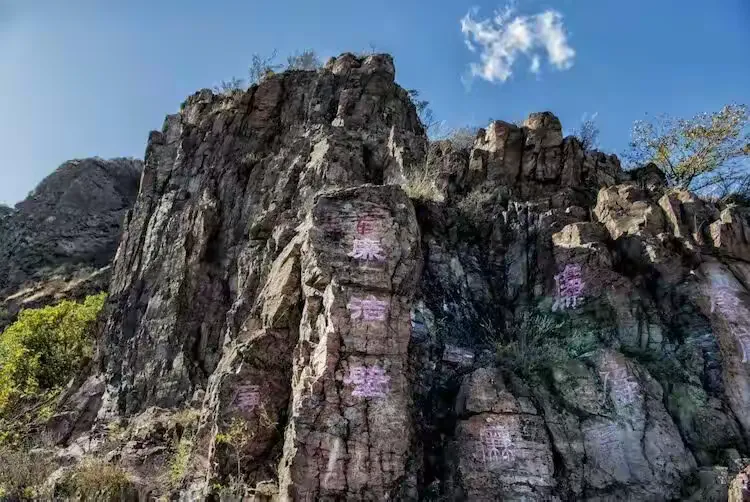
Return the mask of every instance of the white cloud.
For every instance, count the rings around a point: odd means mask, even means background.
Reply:
[[[539,73],[541,61],[538,55],[534,55],[532,58],[532,62],[529,71],[535,74]]]
[[[541,54],[546,53],[548,61],[558,70],[569,69],[573,64],[575,51],[568,43],[567,37],[560,12],[549,10],[530,16],[514,15],[515,8],[511,5],[495,13],[494,17],[481,20],[474,18],[479,13],[476,8],[469,11],[461,20],[461,30],[465,37],[465,43],[471,52],[479,52],[479,62],[470,63],[470,72],[472,77],[479,77],[491,82],[505,82],[512,74],[512,68],[519,56],[524,55],[532,60],[529,69],[532,73],[538,74],[541,67]]]

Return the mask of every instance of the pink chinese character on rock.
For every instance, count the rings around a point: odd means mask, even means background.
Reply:
[[[721,289],[713,290],[712,298],[711,313],[715,312],[716,308],[725,316],[731,319],[736,318],[736,313],[738,309],[743,308],[740,301],[731,289],[723,288]]]
[[[736,331],[735,330],[735,335],[739,342],[742,350],[743,357],[742,362],[745,363],[749,361],[750,353],[750,331],[745,327],[738,327]]]
[[[388,390],[388,385],[390,378],[386,373],[384,369],[378,366],[355,366],[350,368],[349,375],[343,379],[345,384],[354,384],[355,388],[352,392],[352,396],[363,397],[386,397]]]
[[[613,399],[619,403],[628,404],[633,402],[638,395],[639,386],[637,382],[632,381],[630,376],[625,368],[617,368],[610,371],[599,371],[604,381],[604,395],[605,401],[607,394],[607,383],[611,382],[610,387],[613,393]]]
[[[615,389],[615,395],[622,399],[623,404],[629,404],[633,402],[638,397],[639,393],[639,385],[635,382],[628,379],[621,381]]]
[[[584,283],[581,276],[581,269],[580,265],[566,265],[565,269],[561,273],[554,276],[557,286],[557,297],[552,307],[552,311],[563,310],[569,307],[575,308],[582,296]]]
[[[259,385],[243,385],[239,387],[235,399],[237,407],[244,411],[250,411],[259,405],[260,401]]]
[[[514,455],[510,447],[512,443],[510,436],[506,428],[502,426],[490,426],[481,431],[480,436],[483,449],[483,455],[484,463],[490,465],[495,464],[501,461],[508,461],[513,459]]]
[[[385,301],[378,300],[371,296],[366,299],[360,299],[353,296],[347,306],[350,311],[350,316],[351,320],[362,320],[366,322],[379,321],[384,321],[388,303]]]
[[[621,443],[617,426],[613,424],[603,424],[590,429],[599,444],[604,448],[612,448],[619,445]]]
[[[353,250],[347,255],[353,258],[368,261],[378,261],[380,262],[385,261],[386,257],[382,248],[378,240],[366,238],[358,239],[355,238],[353,242]]]

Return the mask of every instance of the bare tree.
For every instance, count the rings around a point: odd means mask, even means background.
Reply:
[[[251,85],[259,83],[265,78],[283,67],[282,65],[273,63],[277,56],[277,50],[274,49],[273,53],[269,57],[263,58],[257,53],[253,54],[248,72],[248,83]]]
[[[226,94],[236,90],[242,90],[244,87],[244,80],[233,77],[229,80],[222,80],[218,85],[214,86],[213,90],[217,93]]]
[[[420,99],[420,92],[416,89],[409,89],[408,93],[416,108],[419,117],[429,136],[432,131],[439,123],[435,118],[432,110],[429,105],[430,105],[429,101]]]
[[[465,126],[453,130],[447,137],[446,139],[450,141],[453,147],[457,149],[470,149],[473,147],[479,128],[477,127],[471,127]]]
[[[591,151],[598,148],[598,138],[600,131],[596,121],[597,113],[595,113],[589,117],[587,114],[583,114],[580,125],[572,131],[572,135],[578,138],[582,145],[584,151]]]
[[[287,69],[292,70],[316,70],[321,67],[321,63],[315,51],[310,48],[299,53],[295,52],[295,54],[287,57]]]

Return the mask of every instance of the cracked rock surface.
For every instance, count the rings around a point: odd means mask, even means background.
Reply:
[[[712,205],[687,192],[669,189],[651,167],[624,173],[617,157],[583,150],[577,139],[563,137],[560,121],[549,112],[533,114],[521,127],[497,120],[479,131],[472,148],[456,148],[449,140],[429,143],[406,91],[397,85],[391,57],[343,54],[318,71],[293,71],[272,75],[247,90],[218,96],[205,89],[188,98],[179,113],[167,117],[162,131],[150,134],[138,199],[127,219],[114,263],[95,372],[61,407],[57,420],[67,432],[59,445],[70,448],[111,421],[128,422],[143,432],[158,417],[189,407],[200,413],[188,474],[172,495],[193,500],[215,495],[215,485],[241,479],[246,500],[537,500],[542,501],[727,500],[729,488],[739,494],[750,429],[750,215],[745,208]],[[148,465],[164,451],[153,431],[117,451],[122,465]],[[425,165],[435,173],[436,200],[411,200],[401,186]],[[141,467],[137,483],[160,495],[156,477]]]

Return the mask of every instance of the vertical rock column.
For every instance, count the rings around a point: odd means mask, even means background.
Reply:
[[[394,498],[407,475],[406,462],[413,435],[411,419],[411,394],[406,375],[412,297],[421,269],[418,226],[411,202],[398,186],[365,186],[318,195],[306,226],[307,238],[302,247],[302,285],[305,302],[300,328],[300,340],[294,358],[292,411],[286,432],[283,457],[279,471],[281,500],[381,500]]]
[[[729,404],[746,434],[750,434],[750,328],[748,324],[750,317],[750,294],[728,268],[715,260],[707,260],[699,267],[702,274],[707,280],[703,287],[703,300],[702,305],[706,314],[710,317],[712,328],[720,346],[724,365],[724,381]]]

